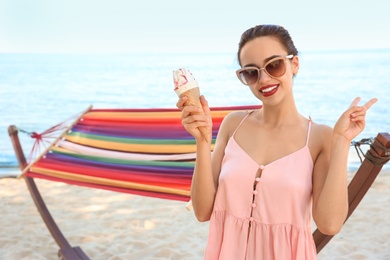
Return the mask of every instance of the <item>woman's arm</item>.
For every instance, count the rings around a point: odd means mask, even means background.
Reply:
[[[335,125],[334,129],[327,127],[320,127],[316,135],[316,139],[321,140],[320,151],[315,163],[313,177],[313,217],[319,230],[324,234],[333,235],[339,232],[346,218],[348,211],[347,169],[349,151],[351,142],[358,134],[362,132],[365,126],[365,119],[366,111],[378,100],[372,99],[362,106],[357,106],[361,98],[356,98],[352,103],[348,110],[345,111]]]
[[[350,147],[350,143],[344,138],[333,134],[333,130],[329,127],[323,127],[319,130],[320,134],[315,137],[320,139],[323,146],[319,155],[315,163],[313,177],[313,217],[318,229],[323,233],[329,235],[333,235],[339,232],[346,218],[348,210],[347,177],[347,167],[348,155]]]
[[[226,143],[226,138],[223,137],[223,122],[218,133],[213,153],[211,153],[212,128],[212,124],[210,112],[206,99],[202,96],[201,99],[201,103],[203,107],[204,115],[191,115],[192,112],[199,112],[196,107],[190,106],[182,107],[187,98],[183,98],[178,101],[177,105],[182,111],[182,123],[185,128],[196,139],[196,151],[197,155],[193,175],[191,189],[191,200],[195,215],[199,221],[208,221],[211,216],[214,204],[215,197],[218,186],[218,179],[222,160]],[[202,136],[198,128],[199,126],[203,126],[207,127],[208,136],[207,140]]]

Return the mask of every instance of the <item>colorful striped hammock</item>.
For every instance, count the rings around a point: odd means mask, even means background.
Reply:
[[[24,170],[22,174],[34,178],[39,178],[83,186],[153,197],[183,201],[189,201],[191,180],[196,152],[195,142],[192,136],[188,134],[181,124],[180,110],[174,109],[94,109],[90,108],[83,113],[40,156]],[[212,108],[213,128],[213,139],[212,150],[218,130],[223,118],[230,112],[237,110],[253,110],[260,106],[238,106],[236,107],[228,107]],[[38,142],[43,138],[36,134]]]
[[[195,158],[195,141],[181,125],[180,112],[176,109],[94,109],[90,107],[69,124],[65,122],[51,128],[40,134],[34,132],[28,134],[37,140],[32,149],[38,148],[45,141],[44,137],[55,139],[31,164],[27,164],[17,135],[18,131],[26,132],[14,126],[9,126],[9,132],[21,168],[32,197],[44,221],[60,248],[59,254],[65,259],[89,259],[79,247],[71,247],[52,217],[45,204],[32,178],[38,178],[78,185],[152,197],[183,201],[190,201],[190,187]],[[353,212],[372,184],[382,168],[390,159],[390,135],[386,133],[378,133],[366,154],[365,159],[348,185],[349,209],[347,219]],[[212,108],[213,128],[213,145],[223,118],[232,111],[257,109],[261,106],[238,106],[228,107]],[[333,236],[322,234],[318,229],[312,232],[318,253],[330,241]],[[52,135],[57,131],[63,131],[57,138]]]

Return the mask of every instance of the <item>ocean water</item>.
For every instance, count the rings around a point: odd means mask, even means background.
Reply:
[[[7,129],[9,125],[14,125],[27,131],[41,132],[79,112],[91,105],[95,108],[140,108],[175,107],[177,97],[173,91],[172,70],[182,67],[190,69],[199,82],[202,92],[212,106],[248,105],[259,104],[247,87],[241,84],[235,76],[235,70],[239,68],[235,53],[173,54],[149,54],[104,55],[34,54],[0,54],[0,175],[10,173],[18,172],[17,163]],[[314,121],[332,126],[356,96],[362,96],[362,103],[376,96],[379,100],[368,113],[366,129],[355,140],[377,136],[377,132],[390,132],[390,50],[385,50],[300,52],[300,72],[294,80],[294,94],[298,108],[303,115],[312,117]],[[34,141],[27,134],[19,133],[27,157]],[[360,166],[359,160],[351,147],[349,167],[352,171]]]

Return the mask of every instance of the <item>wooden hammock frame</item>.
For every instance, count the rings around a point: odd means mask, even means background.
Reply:
[[[82,260],[86,260],[90,258],[84,253],[80,247],[72,247],[60,230],[50,213],[45,203],[33,178],[24,175],[24,177],[28,188],[32,198],[43,220],[59,247],[58,255],[61,259]],[[346,220],[347,221],[367,192],[375,180],[377,176],[386,162],[385,160],[373,160],[366,157],[350,182],[348,186],[349,206],[349,211]],[[374,154],[376,159],[387,159],[390,155],[388,151],[390,147],[390,137],[389,133],[378,133],[367,153],[368,154]],[[21,171],[23,171],[27,166],[27,162],[22,149],[18,135],[18,131],[15,126],[11,125],[8,130],[16,155]],[[322,234],[317,228],[313,233],[314,240],[316,245],[317,253],[321,251],[332,238],[333,236]],[[378,147],[384,147],[384,150],[378,149]]]

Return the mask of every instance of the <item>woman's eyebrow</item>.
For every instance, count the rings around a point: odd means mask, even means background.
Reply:
[[[265,64],[266,63],[271,60],[278,57],[282,57],[282,55],[273,55],[269,57],[265,59],[264,60]]]
[[[268,56],[265,60],[264,58],[264,64],[273,59],[278,57],[282,57],[282,55],[273,55],[269,57]],[[244,66],[242,67],[255,67],[260,68],[259,66],[253,63],[249,63],[251,64],[247,64]]]

